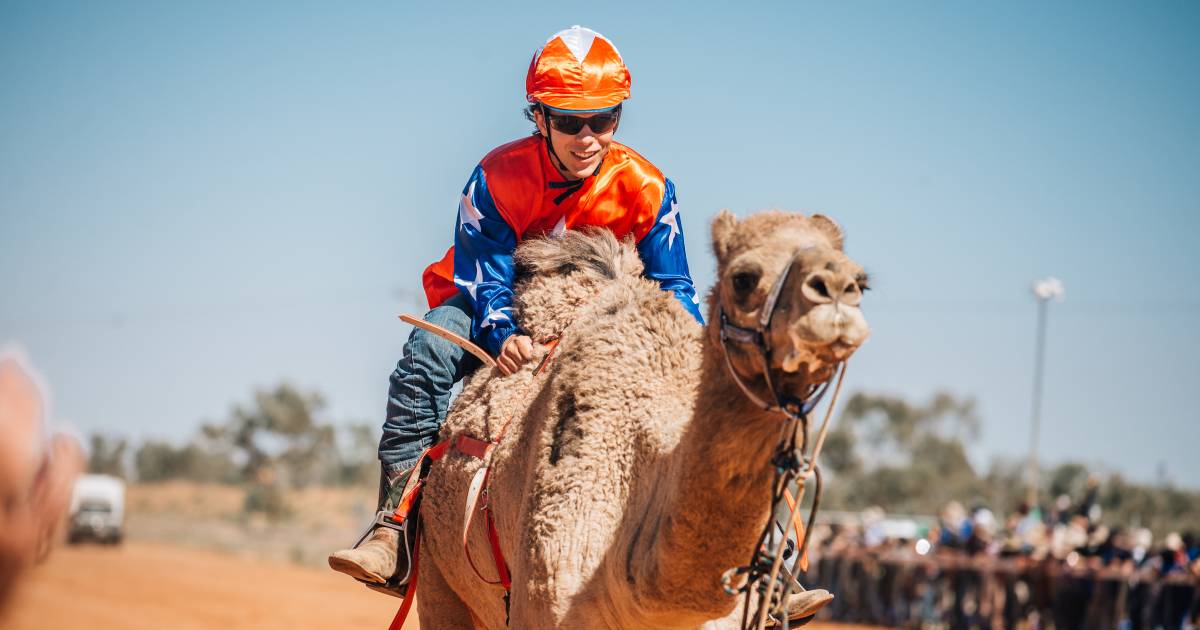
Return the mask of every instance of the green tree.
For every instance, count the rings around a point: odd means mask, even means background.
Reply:
[[[117,438],[97,433],[90,435],[88,459],[88,472],[111,475],[123,478],[126,476],[125,459],[128,444],[125,438]]]
[[[847,509],[858,509],[877,504],[893,511],[935,512],[941,504],[952,499],[973,499],[985,490],[967,456],[965,445],[978,437],[980,422],[973,399],[960,399],[946,393],[936,393],[926,404],[912,404],[899,397],[858,393],[848,400],[836,427],[828,434],[821,461],[834,474],[830,486],[830,505]]]
[[[199,439],[178,448],[166,442],[150,440],[144,443],[136,452],[134,458],[135,469],[139,481],[150,482],[174,479],[186,479],[195,481],[231,483],[238,480],[238,471],[227,449],[214,449],[205,440]]]
[[[213,430],[226,436],[243,461],[242,470],[243,477],[250,480],[259,479],[266,468],[283,475],[285,484],[298,486],[331,482],[337,478],[338,466],[336,433],[330,425],[318,421],[318,415],[324,410],[325,401],[319,393],[301,391],[286,383],[269,390],[256,391],[251,405],[235,405],[223,430]]]
[[[351,485],[369,485],[378,482],[380,469],[377,452],[379,440],[379,431],[374,427],[365,423],[354,423],[344,428],[346,439],[342,442],[346,448],[340,453],[341,463],[339,475],[340,483]]]

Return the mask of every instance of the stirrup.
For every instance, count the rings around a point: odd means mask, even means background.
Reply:
[[[370,582],[362,579],[357,580],[371,590],[403,599],[407,592],[407,586],[411,578],[413,557],[412,548],[415,541],[415,527],[410,529],[409,524],[416,513],[410,513],[410,517],[400,521],[393,520],[393,512],[389,510],[380,510],[373,521],[351,548],[357,548],[379,527],[384,527],[396,530],[399,534],[397,542],[397,552],[396,571],[385,583]]]

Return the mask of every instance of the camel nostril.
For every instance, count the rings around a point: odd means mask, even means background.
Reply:
[[[823,303],[832,301],[832,297],[824,277],[814,274],[807,279],[802,287],[802,292],[810,301]]]
[[[823,298],[829,298],[829,289],[821,278],[814,277],[816,278],[810,278],[809,285],[819,295]]]
[[[858,283],[853,280],[847,283],[840,296],[838,301],[847,306],[857,306],[861,303],[862,297],[862,290]]]

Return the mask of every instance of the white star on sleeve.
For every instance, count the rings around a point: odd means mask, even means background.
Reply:
[[[505,311],[511,310],[510,307],[503,307],[499,309],[491,309],[489,305],[489,310],[480,329],[492,327],[496,324],[503,321],[510,321],[510,316]]]
[[[483,217],[473,203],[473,196],[475,184],[475,180],[472,180],[467,191],[461,198],[459,208],[459,216],[460,224],[464,230],[467,225],[471,226],[477,231],[481,231],[480,221]]]
[[[672,201],[671,209],[659,222],[670,226],[670,232],[668,236],[668,250],[672,249],[674,237],[680,233],[678,222],[678,211],[676,202]]]
[[[698,305],[701,303],[701,299],[699,295],[699,294],[694,292],[691,298],[691,300],[694,304]]]
[[[477,259],[475,262],[475,277],[474,281],[464,280],[456,275],[454,281],[455,284],[466,289],[471,297],[472,301],[476,301],[476,291],[478,286],[482,280],[482,272],[480,264]]]
[[[565,233],[566,229],[565,222],[565,214],[555,225],[551,231],[550,235],[555,237],[560,236]]]

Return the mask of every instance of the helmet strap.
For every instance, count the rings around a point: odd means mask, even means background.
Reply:
[[[542,119],[545,130],[544,140],[549,154],[555,166],[565,178],[566,167],[562,160],[558,157],[553,147],[551,139],[552,127],[548,110],[544,104],[539,103],[539,108],[542,114]]]

